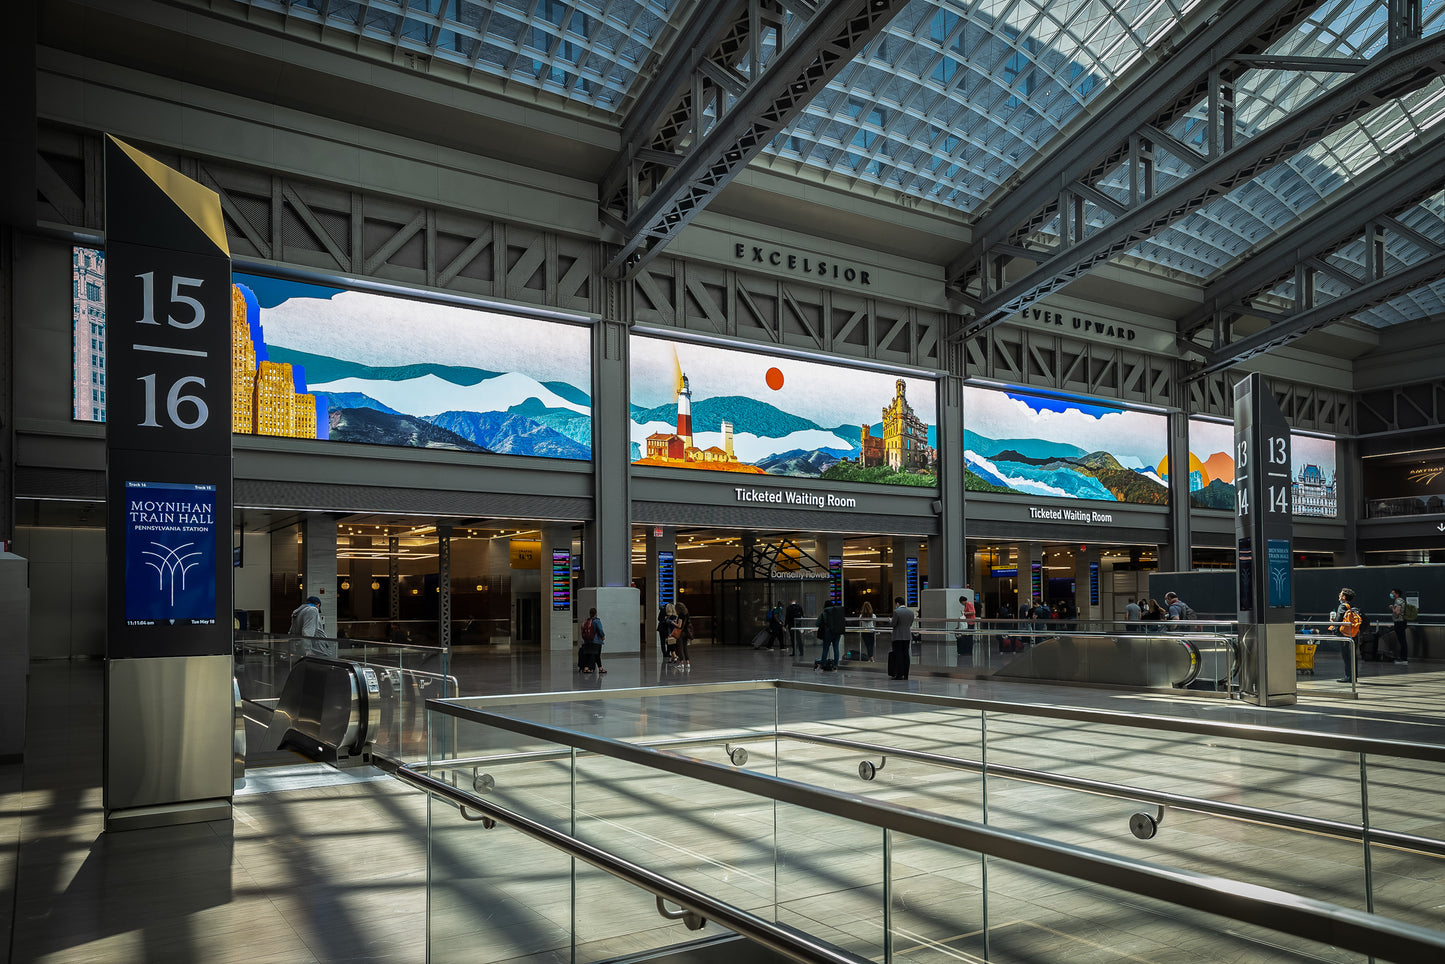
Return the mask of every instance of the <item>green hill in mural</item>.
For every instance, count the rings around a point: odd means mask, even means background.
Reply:
[[[966,490],[972,492],[1001,493],[1014,493],[1014,490],[1006,486],[998,485],[989,482],[971,470],[965,469],[964,476]]]
[[[861,482],[930,487],[937,485],[936,477],[933,473],[925,474],[897,472],[885,465],[863,468],[853,462],[841,461],[831,466],[821,474],[820,478],[832,481]]]
[[[1234,485],[1215,478],[1205,487],[1190,494],[1192,504],[1196,507],[1203,508],[1226,510],[1234,510],[1236,500],[1236,490]]]
[[[1168,491],[1167,487],[1136,471],[1124,467],[1108,452],[1100,451],[1086,455],[1075,464],[1080,470],[1098,479],[1119,501],[1144,504],[1168,504]]]

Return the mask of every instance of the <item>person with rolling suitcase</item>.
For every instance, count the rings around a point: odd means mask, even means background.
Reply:
[[[888,660],[888,675],[891,680],[908,680],[911,659],[910,650],[913,634],[912,629],[915,617],[913,611],[904,605],[904,598],[896,597],[892,621],[891,648]]]

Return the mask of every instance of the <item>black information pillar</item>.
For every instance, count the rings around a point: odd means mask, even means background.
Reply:
[[[105,796],[108,829],[214,819],[228,813],[232,787],[232,636],[231,293],[230,262],[219,201],[214,193],[111,136],[106,147],[107,478],[107,650]]]
[[[1284,416],[1258,373],[1252,373],[1234,386],[1234,401],[1238,616],[1242,654],[1241,686],[1245,695],[1263,706],[1296,703],[1294,621],[1292,598],[1292,504],[1291,433]]]

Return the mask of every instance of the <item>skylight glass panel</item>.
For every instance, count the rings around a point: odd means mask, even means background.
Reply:
[[[387,45],[464,66],[474,71],[552,91],[565,98],[615,113],[626,109],[645,80],[639,72],[652,53],[660,50],[676,31],[672,23],[690,11],[697,0],[406,0],[333,0],[328,5],[306,0],[237,0],[244,4],[323,24],[327,29],[348,32]]]

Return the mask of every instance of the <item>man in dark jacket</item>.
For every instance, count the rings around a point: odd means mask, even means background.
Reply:
[[[839,645],[844,633],[846,622],[845,614],[841,605],[830,600],[819,615],[818,630],[822,642],[820,656],[815,662],[815,667],[827,669],[836,667],[840,657]],[[827,657],[831,646],[833,656],[831,660]]]
[[[911,661],[910,652],[915,614],[906,606],[902,597],[895,597],[895,610],[892,617],[891,648],[888,665],[890,679],[901,680],[908,679]]]

